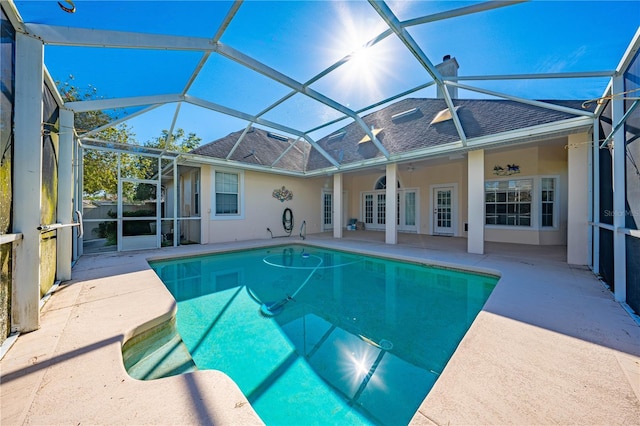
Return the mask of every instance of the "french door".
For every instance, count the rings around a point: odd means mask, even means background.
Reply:
[[[454,187],[437,187],[433,189],[433,233],[443,235],[452,235],[455,233],[454,226],[455,223],[454,218],[455,214],[454,207]]]
[[[333,229],[334,225],[334,207],[333,190],[322,190],[322,222],[321,226],[323,231],[328,231]],[[347,216],[347,209],[348,203],[347,196],[347,192],[343,190],[342,195],[343,208],[342,215],[342,222],[343,226],[346,226]]]
[[[324,231],[333,230],[333,191],[326,191],[322,190],[322,230]]]
[[[361,216],[364,220],[366,229],[377,230],[384,230],[386,225],[386,194],[385,190],[363,192],[361,203]],[[418,227],[417,220],[419,216],[418,209],[418,192],[414,189],[398,189],[396,201],[396,219],[399,231],[412,232],[417,232]]]

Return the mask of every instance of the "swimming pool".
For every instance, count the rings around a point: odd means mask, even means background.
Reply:
[[[497,282],[496,277],[456,271],[303,245],[289,245],[252,250],[172,260],[149,262],[178,302],[177,328],[197,367],[224,371],[235,381],[266,424],[407,424],[435,382]]]

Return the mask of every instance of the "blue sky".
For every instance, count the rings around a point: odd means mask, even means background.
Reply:
[[[459,75],[472,75],[598,71],[615,69],[640,24],[640,1],[533,1],[490,11],[409,27],[408,31],[434,65],[448,53],[460,63]],[[383,21],[368,3],[363,1],[245,1],[222,37],[221,42],[302,83],[386,29]],[[63,81],[73,74],[73,83],[80,87],[95,86],[100,95],[108,98],[180,93],[203,55],[197,52],[149,51],[46,46],[45,62],[54,79]],[[211,38],[230,7],[230,2],[214,1],[177,2],[171,1],[75,1],[77,11],[73,14],[64,13],[53,0],[33,1],[15,1],[19,11],[26,22],[56,25]],[[311,85],[313,89],[355,110],[431,80],[427,72],[393,34],[377,44],[358,60],[352,61]],[[187,94],[251,114],[257,114],[292,90],[219,55],[211,56]],[[607,83],[607,78],[592,79],[472,82],[465,83],[491,90],[533,99],[586,99],[600,96]],[[264,115],[265,119],[305,131],[340,116],[336,111],[302,95],[297,95]],[[192,106],[183,104],[176,125],[196,134],[206,142],[244,128],[247,122]],[[130,121],[140,143],[157,136],[171,125],[177,105],[165,105]],[[400,21],[471,5],[478,2],[397,1],[387,3]],[[432,88],[415,93],[416,97],[434,96]],[[480,97],[476,92],[460,91],[460,98]],[[316,138],[331,131],[333,127],[311,134]]]

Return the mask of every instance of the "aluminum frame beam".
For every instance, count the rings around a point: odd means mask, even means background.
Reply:
[[[217,52],[223,56],[259,73],[273,80],[328,106],[353,118],[358,123],[373,142],[381,153],[387,158],[390,156],[387,150],[379,141],[364,122],[354,111],[308,87],[288,76],[238,51],[227,45],[217,42],[218,47]]]
[[[121,31],[92,29],[60,26],[32,23],[28,23],[24,25],[27,34],[36,37],[47,45],[62,46],[136,49],[186,51],[213,52],[216,50],[216,46],[210,39],[196,37],[174,36]]]
[[[171,103],[183,101],[184,97],[179,94],[167,94],[163,95],[159,95],[132,97],[94,100],[69,102],[65,103],[64,107],[71,110],[75,113],[110,109],[123,108],[135,106],[142,106]]]
[[[252,122],[285,132],[296,136],[303,137],[333,165],[337,168],[341,168],[338,162],[325,151],[313,140],[304,133],[298,130],[267,120],[260,118],[226,107],[188,95],[184,95],[184,101],[199,106],[241,119],[245,121]]]
[[[452,101],[442,76],[416,42],[403,26],[387,4],[381,1],[368,0],[371,5],[423,67],[431,76],[441,90],[446,104],[450,111],[453,122],[463,144],[466,144],[466,135]]]
[[[234,144],[234,145],[227,155],[225,159],[230,160],[233,154],[246,135],[252,127],[253,126],[253,122],[249,122],[242,133]]]
[[[401,24],[404,27],[414,26],[437,21],[481,12],[528,2],[530,0],[510,0],[506,1],[490,1],[477,4],[434,14],[402,21]]]
[[[79,137],[86,137],[94,135],[98,133],[103,130],[113,127],[119,124],[157,108],[165,104],[155,104],[136,112],[132,113],[110,122],[104,125],[94,129],[90,130],[79,135]]]
[[[628,108],[626,113],[622,117],[619,122],[615,125],[611,132],[604,140],[600,145],[600,149],[604,148],[614,136],[623,125],[624,125],[628,118],[635,110],[638,107],[640,100],[636,99],[632,105]]]
[[[577,72],[555,73],[550,73],[546,74],[540,73],[514,74],[495,75],[475,76],[448,76],[446,79],[456,81],[472,81],[509,80],[523,80],[546,79],[559,79],[582,78],[597,78],[604,77],[611,78],[615,73],[615,71],[612,70],[608,71],[595,71]]]
[[[498,92],[488,90],[453,82],[449,82],[452,86],[489,95],[530,105],[558,111],[576,115],[584,116],[592,118],[595,116],[593,112],[581,110],[545,102],[535,100],[531,100]]]

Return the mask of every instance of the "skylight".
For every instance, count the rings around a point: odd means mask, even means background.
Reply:
[[[275,139],[282,141],[286,141],[285,142],[289,140],[289,138],[283,135],[271,132],[268,132],[267,135],[272,138]]]
[[[408,110],[392,115],[392,120],[396,120],[410,116],[414,115],[415,114],[420,111],[420,107],[416,107],[409,110]]]
[[[347,131],[343,130],[329,136],[328,139],[330,141],[336,140],[341,138],[345,136]]]

